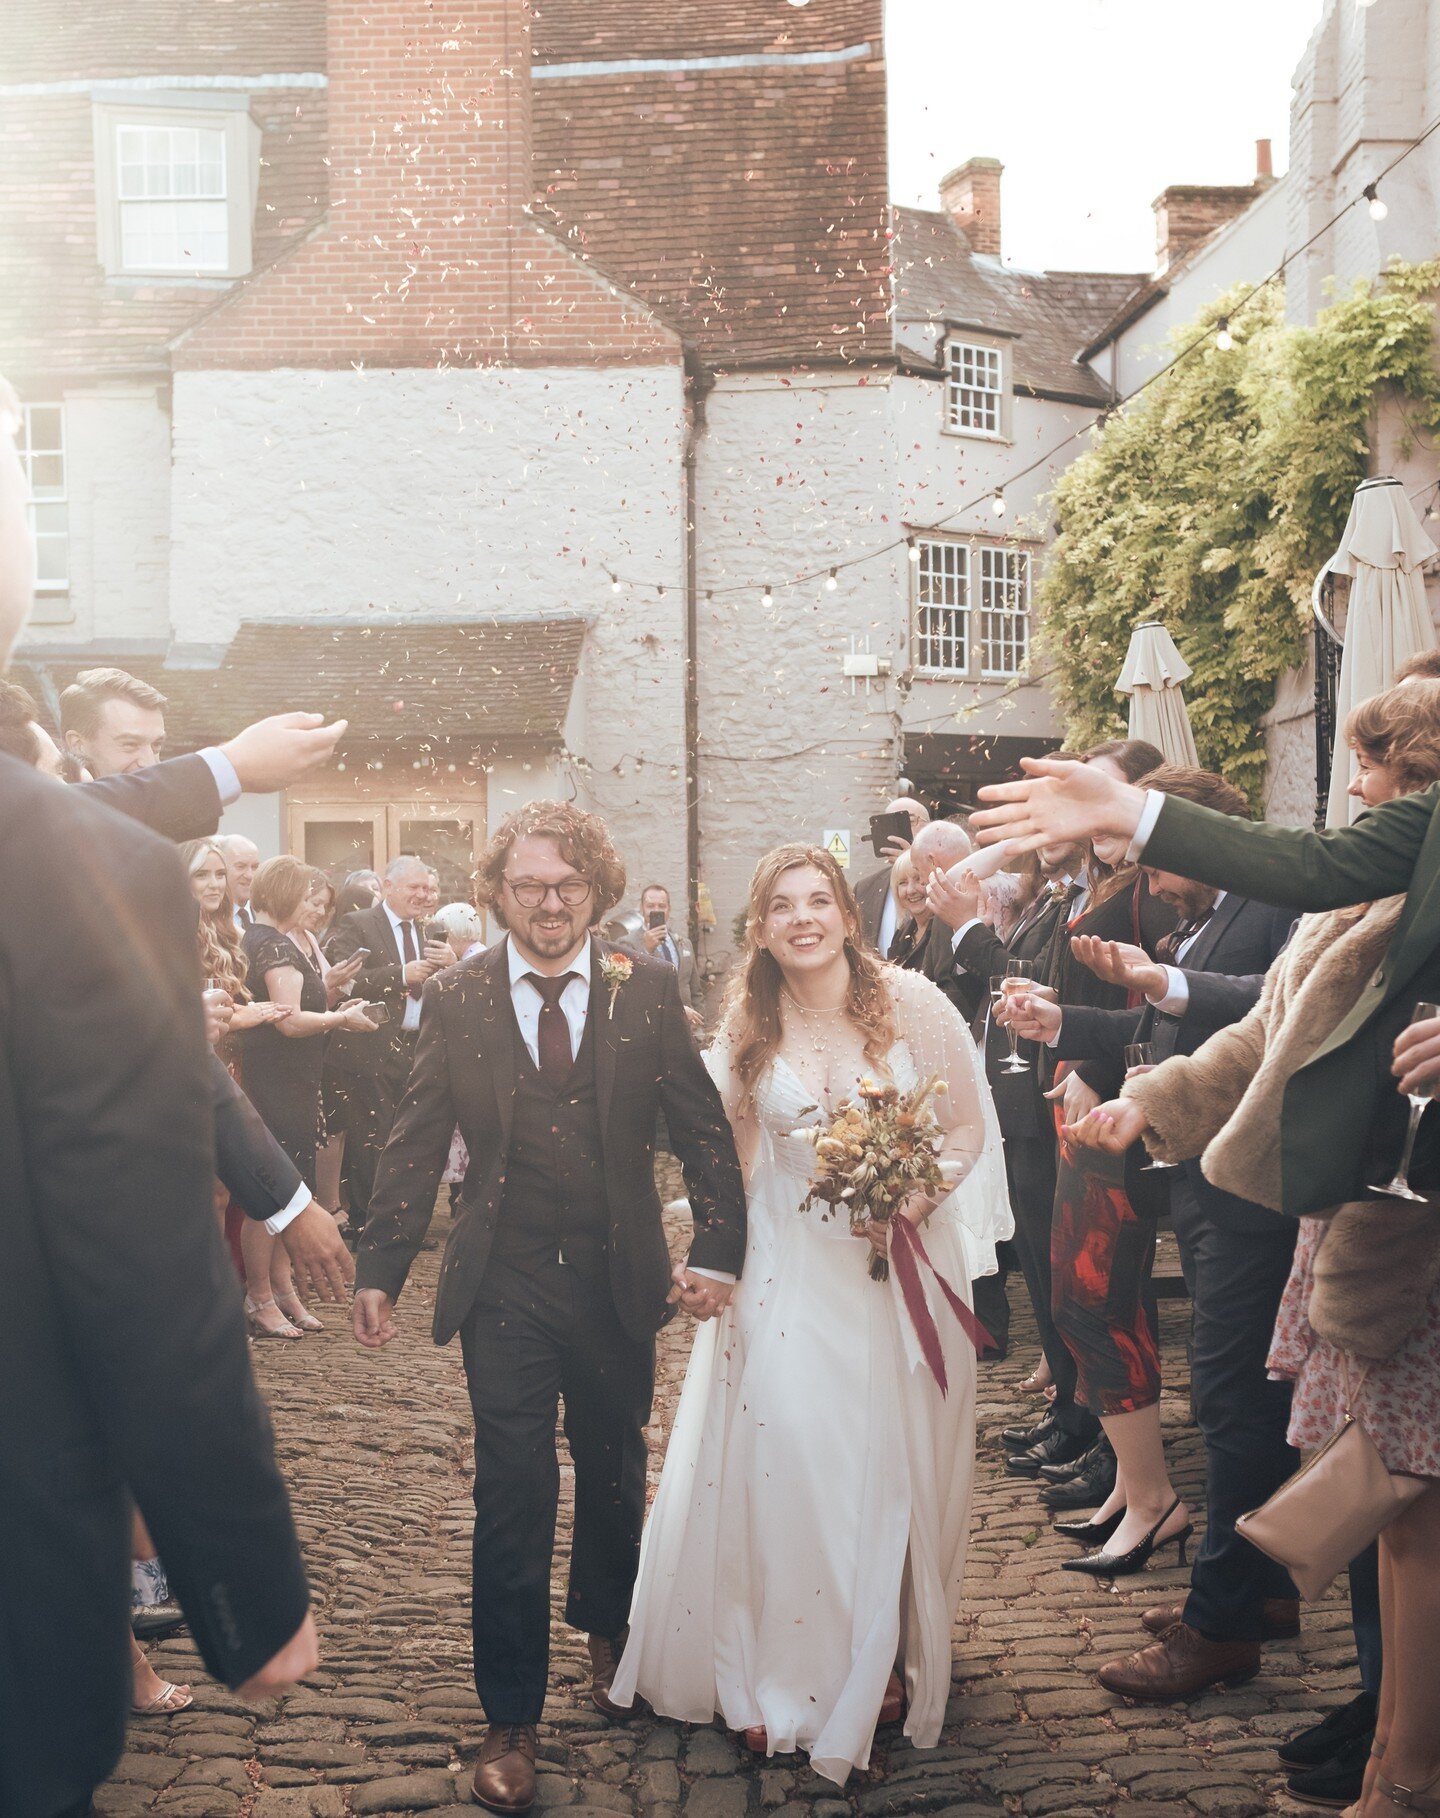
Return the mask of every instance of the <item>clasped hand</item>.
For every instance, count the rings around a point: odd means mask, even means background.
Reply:
[[[692,1273],[684,1262],[676,1265],[672,1271],[673,1286],[667,1298],[670,1304],[678,1304],[700,1322],[716,1316],[728,1305],[733,1291],[732,1284],[709,1277]]]
[[[1063,1124],[1061,1134],[1066,1140],[1076,1145],[1118,1155],[1123,1154],[1151,1128],[1145,1113],[1135,1101],[1121,1098],[1095,1105],[1075,1121]]]

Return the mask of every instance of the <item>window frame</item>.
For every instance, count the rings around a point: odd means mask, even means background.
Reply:
[[[942,429],[945,434],[970,439],[1007,443],[1011,440],[1012,414],[1011,351],[1005,339],[966,330],[953,330],[946,333],[942,345],[942,370],[943,386]],[[994,398],[995,428],[965,426],[957,421],[959,392],[963,389]],[[997,381],[994,387],[961,386],[956,357],[967,353],[984,355],[994,363]]]
[[[27,487],[27,518],[36,550],[36,617],[40,619],[72,616],[68,609],[73,580],[71,555],[73,542],[69,487],[70,469],[63,398],[22,404],[21,425],[17,451]],[[34,494],[34,460],[45,455],[58,456],[61,464],[61,495],[37,499]],[[39,549],[41,538],[64,540],[65,578],[61,581],[42,579],[39,574]],[[55,411],[59,425],[58,447],[36,449],[33,434],[33,416],[36,411]],[[37,524],[37,506],[64,505],[64,532],[42,531]],[[64,612],[58,609],[62,603],[68,608]],[[50,603],[48,613],[43,608],[46,602]]]
[[[94,99],[92,113],[95,156],[97,252],[107,278],[184,285],[221,283],[250,274],[253,264],[253,232],[259,164],[260,130],[250,116],[248,96],[203,91],[178,93],[148,92]],[[124,263],[119,145],[121,130],[200,130],[221,133],[225,185],[226,257],[223,263],[208,268]],[[199,197],[150,198],[157,202],[215,199]]]
[[[958,681],[1012,682],[1027,677],[1031,658],[1034,603],[1034,551],[1028,544],[1012,539],[987,538],[978,534],[963,536],[915,536],[921,559],[914,564],[910,624],[912,671],[919,678]],[[963,600],[938,603],[921,598],[928,568],[927,551],[946,551],[945,562],[964,577]],[[986,604],[985,584],[1014,585],[1006,576],[985,576],[986,565],[998,559],[1019,569],[1016,578],[1023,591],[1023,608]],[[921,660],[922,647],[939,643],[946,638],[964,643],[965,667],[934,666]],[[959,634],[921,629],[921,613],[939,610],[959,615]],[[988,635],[986,620],[998,617],[1021,629],[1022,637],[998,638]],[[1018,649],[1017,668],[991,667],[994,650],[1008,646]]]

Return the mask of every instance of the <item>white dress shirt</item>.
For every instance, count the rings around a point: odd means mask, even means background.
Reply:
[[[230,759],[218,747],[203,748],[197,754],[209,767],[216,785],[222,807],[227,806],[239,799],[243,792],[239,777]]]
[[[403,1030],[412,1032],[419,1029],[421,1004],[420,998],[411,996],[406,986],[406,1001],[402,1025]],[[406,962],[404,932],[405,920],[395,915],[388,904],[381,904],[394,933],[397,949],[400,955],[402,970]],[[416,950],[415,957],[422,957],[423,936],[413,920],[411,924]]]
[[[277,1237],[311,1202],[313,1197],[309,1188],[302,1183],[286,1206],[273,1216],[263,1221],[266,1232]]]
[[[1165,800],[1163,792],[1148,789],[1144,792],[1146,799],[1136,829],[1126,853],[1127,862],[1134,863],[1140,862],[1145,846],[1152,835]]]
[[[535,968],[506,936],[507,961],[511,998],[520,1034],[532,1061],[539,1067],[539,1022],[544,1000],[527,977]],[[560,1007],[566,1019],[571,1038],[572,1061],[578,1054],[587,1021],[591,995],[592,944],[588,935],[570,965],[573,973],[560,997]],[[735,1274],[691,1266],[689,1273],[731,1284],[736,1280]]]

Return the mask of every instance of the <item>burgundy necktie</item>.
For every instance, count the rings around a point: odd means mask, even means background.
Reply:
[[[403,963],[406,964],[419,958],[418,950],[414,932],[414,922],[407,920],[402,923],[403,937]],[[409,996],[417,1000],[421,998],[423,987],[411,984],[407,987]]]
[[[555,978],[528,972],[524,976],[542,998],[538,1029],[537,1049],[539,1070],[545,1082],[557,1088],[563,1086],[573,1070],[574,1061],[569,1025],[560,1001],[567,986],[578,974],[569,971]]]

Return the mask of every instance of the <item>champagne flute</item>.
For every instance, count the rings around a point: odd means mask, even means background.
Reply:
[[[1408,1127],[1401,1158],[1396,1174],[1387,1184],[1371,1183],[1369,1190],[1384,1195],[1422,1203],[1427,1196],[1412,1189],[1408,1179],[1418,1128],[1425,1109],[1431,1101],[1431,1095],[1427,1091],[1407,1094],[1410,1109]],[[1412,1023],[1440,1017],[1440,1007],[1433,1003],[1419,1002],[1408,1020]]]
[[[1002,1000],[1005,995],[1028,989],[1033,977],[1033,965],[1027,961],[1015,959],[1008,962],[1001,984]],[[1012,1026],[1008,1028],[1009,1042],[1009,1054],[1002,1066],[1002,1071],[1019,1074],[1030,1071],[1030,1064],[1019,1054],[1017,1033]]]
[[[1155,1048],[1152,1043],[1134,1043],[1126,1045],[1124,1052],[1127,1078],[1137,1070],[1148,1070],[1156,1064]],[[1166,1171],[1174,1168],[1176,1164],[1156,1160],[1152,1160],[1138,1168],[1139,1172]]]

